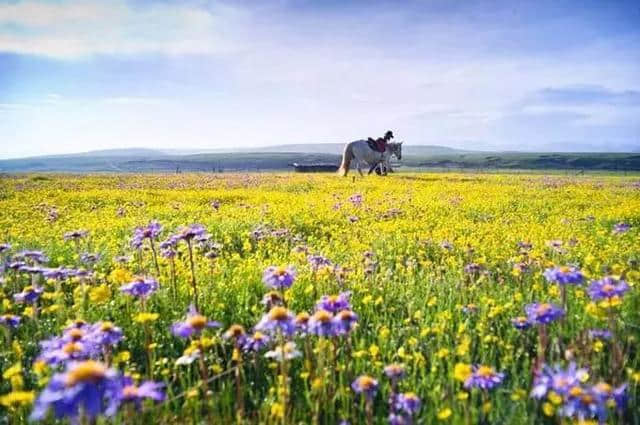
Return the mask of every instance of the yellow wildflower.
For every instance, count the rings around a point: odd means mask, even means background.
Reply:
[[[455,379],[462,382],[466,381],[472,373],[472,368],[470,364],[458,363],[457,363],[454,368],[454,373],[453,371],[454,379]]]
[[[444,408],[438,411],[437,416],[438,419],[441,420],[445,420],[449,418],[452,414],[452,410],[451,409],[447,407],[448,408]]]
[[[35,393],[32,391],[13,391],[5,395],[0,396],[0,405],[8,407],[26,406],[32,404],[35,398]]]
[[[140,313],[139,313],[134,317],[134,321],[140,323],[144,324],[148,323],[153,322],[159,318],[159,314],[156,313],[142,312]]]

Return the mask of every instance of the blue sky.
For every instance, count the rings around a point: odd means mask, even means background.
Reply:
[[[640,151],[640,4],[636,1],[474,1],[454,0],[394,1],[189,1],[111,0],[0,1],[0,158],[127,147],[196,148],[244,147],[286,143],[344,142],[392,130],[408,144],[436,144],[472,149],[583,151]]]

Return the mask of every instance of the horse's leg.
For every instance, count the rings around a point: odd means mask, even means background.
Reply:
[[[361,168],[361,164],[360,160],[357,160],[357,169],[361,177],[365,176],[364,175]]]
[[[369,175],[379,166],[379,163],[374,163],[370,168],[368,172],[368,176]]]

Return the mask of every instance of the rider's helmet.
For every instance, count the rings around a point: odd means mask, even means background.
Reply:
[[[384,137],[386,138],[384,139],[392,139],[394,137],[392,131],[390,130],[386,132]]]

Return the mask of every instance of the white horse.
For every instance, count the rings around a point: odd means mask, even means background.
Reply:
[[[402,142],[399,143],[389,142],[384,153],[371,149],[366,140],[359,140],[348,143],[344,148],[342,160],[339,172],[341,175],[346,176],[350,168],[351,161],[355,159],[357,171],[363,176],[361,166],[363,162],[370,167],[369,174],[377,167],[380,166],[382,174],[386,175],[387,171],[393,172],[390,165],[390,158],[393,154],[399,161],[403,157],[401,152]]]

